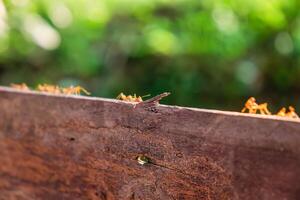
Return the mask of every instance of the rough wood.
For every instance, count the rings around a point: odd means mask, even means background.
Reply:
[[[158,105],[148,106],[138,106],[114,100],[96,98],[57,96],[31,92],[22,92],[0,87],[0,199],[122,199],[223,199],[300,199],[300,121],[273,117],[267,117],[227,112],[214,111]],[[142,165],[138,164],[136,158],[140,155],[147,155],[153,163]]]

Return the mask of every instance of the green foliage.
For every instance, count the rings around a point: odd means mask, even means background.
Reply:
[[[0,83],[6,85],[12,82],[25,82],[32,86],[42,82],[63,84],[80,84],[99,96],[114,97],[120,92],[154,95],[168,90],[173,94],[164,101],[165,103],[203,107],[239,110],[248,96],[255,96],[260,102],[267,101],[276,106],[291,104],[300,107],[300,29],[299,0],[271,0],[266,1],[256,0],[100,0],[18,0],[0,1]]]

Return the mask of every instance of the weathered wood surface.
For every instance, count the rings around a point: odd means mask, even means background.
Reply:
[[[134,107],[130,104],[114,100],[95,98],[58,96],[29,92],[21,92],[0,86],[0,199],[132,199],[252,199],[300,199],[300,122],[296,120],[285,120],[281,118],[253,116],[244,114],[167,106],[138,106]],[[139,155],[147,155],[153,163],[140,165],[135,158]]]

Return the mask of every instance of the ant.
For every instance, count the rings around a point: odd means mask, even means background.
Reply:
[[[295,118],[299,118],[299,117],[295,111],[295,108],[291,106],[289,106],[289,112],[286,112],[286,108],[284,107],[280,109],[280,111],[275,115],[285,117]]]
[[[267,107],[268,105],[267,103],[259,104],[256,103],[256,99],[254,97],[250,97],[246,102],[244,107],[241,112],[245,113],[248,109],[250,114],[256,114],[256,113],[258,109],[260,113],[266,115],[271,115],[271,113],[268,109]]]
[[[44,84],[39,84],[37,88],[38,91],[51,93],[54,94],[58,94],[75,95],[80,95],[82,91],[83,92],[88,95],[90,95],[90,94],[87,90],[80,86],[71,86],[66,88],[62,88],[58,86],[54,85]]]
[[[37,86],[37,90],[41,92],[46,92],[54,94],[61,94],[61,90],[59,86],[46,84],[40,84]]]
[[[12,84],[14,83],[10,84],[11,87],[17,89],[21,90],[28,91],[30,90],[28,86],[24,83],[18,84]]]
[[[276,115],[279,116],[285,117],[286,115],[286,108],[284,107],[282,108],[278,111]]]
[[[91,93],[87,91],[87,90],[80,86],[69,86],[71,87],[63,88],[62,87],[62,92],[63,94],[72,95],[72,94],[76,95],[80,95],[81,93],[82,92],[86,94],[86,95],[90,95]]]
[[[289,117],[294,118],[299,118],[299,117],[295,111],[295,108],[291,106],[289,106],[289,111],[286,115]]]
[[[132,95],[134,96],[130,95],[127,96],[123,93],[121,93],[115,98],[123,101],[132,102],[138,103],[143,102],[143,99],[141,98],[145,97],[150,96],[150,94],[142,96],[136,96],[136,94]]]

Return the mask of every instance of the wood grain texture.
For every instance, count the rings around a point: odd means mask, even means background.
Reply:
[[[130,200],[135,199],[151,200],[158,199],[300,199],[300,123],[296,120],[287,120],[276,117],[267,117],[235,113],[159,105],[146,106],[142,104],[134,107],[132,104],[108,99],[50,95],[32,92],[21,92],[0,86],[0,199],[102,199]],[[139,165],[136,158],[140,155],[147,155],[153,163]]]

